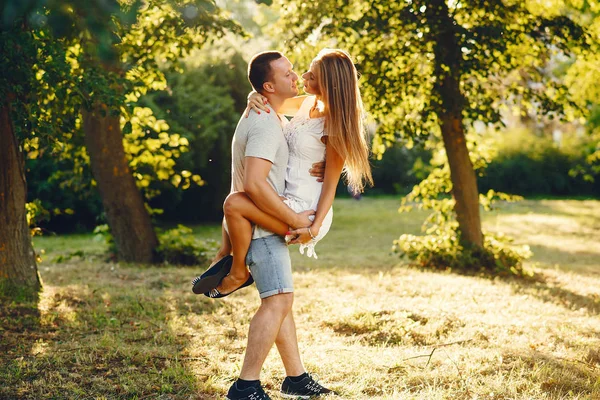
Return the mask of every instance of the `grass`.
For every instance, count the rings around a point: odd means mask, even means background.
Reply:
[[[488,279],[416,269],[389,253],[393,240],[403,233],[418,233],[424,213],[397,214],[398,200],[391,198],[364,198],[359,202],[346,198],[335,203],[335,222],[329,235],[317,247],[319,261],[305,258],[292,248],[296,294],[294,305],[301,351],[307,369],[348,399],[600,399],[600,246],[600,201],[545,200],[508,204],[485,216],[485,229],[507,232],[520,243],[530,243],[535,254],[528,266],[536,270],[538,281]],[[244,290],[218,302],[191,294],[189,280],[204,268],[150,267],[107,263],[84,254],[101,252],[103,244],[93,241],[92,235],[35,238],[36,248],[47,250],[39,269],[45,286],[37,305],[3,304],[0,313],[0,398],[221,399],[241,367],[249,320],[260,302],[254,289]],[[275,349],[264,364],[262,382],[275,398],[284,373]],[[219,226],[194,227],[198,236],[219,238]],[[52,262],[62,256],[63,262]]]

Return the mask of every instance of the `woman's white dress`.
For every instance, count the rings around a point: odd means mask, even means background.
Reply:
[[[287,169],[284,195],[286,204],[296,212],[300,212],[311,209],[316,211],[322,188],[322,182],[317,182],[316,178],[308,173],[313,164],[325,160],[326,145],[322,141],[324,134],[324,118],[310,118],[310,110],[315,103],[315,96],[308,96],[297,113],[284,128],[284,133],[289,149],[289,157]],[[305,249],[308,257],[318,258],[315,249],[315,244],[326,235],[330,228],[334,211],[330,208],[315,239],[305,244],[300,245],[300,253],[304,254]]]

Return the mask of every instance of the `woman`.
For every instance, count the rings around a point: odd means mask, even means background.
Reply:
[[[349,185],[354,192],[361,192],[365,183],[373,184],[369,162],[369,147],[362,121],[363,109],[358,82],[358,74],[349,54],[341,50],[323,49],[312,62],[309,71],[303,74],[304,89],[308,96],[295,97],[286,101],[279,111],[284,114],[294,116],[284,130],[289,149],[289,160],[287,169],[286,184],[283,201],[296,212],[316,210],[313,223],[310,227],[289,232],[289,227],[283,222],[259,209],[244,192],[231,193],[225,201],[224,209],[236,208],[236,215],[279,235],[284,235],[290,244],[300,244],[300,252],[317,258],[314,248],[317,242],[327,234],[332,222],[332,205],[340,176],[344,172]],[[210,294],[211,297],[222,297],[233,292],[249,282],[249,275],[245,260],[252,236],[250,224],[245,225],[250,227],[242,242],[232,244],[225,229],[223,231],[223,241],[216,260],[233,252],[233,260],[230,272]],[[310,165],[326,159],[325,175],[322,183],[309,175]],[[267,98],[253,92],[249,98],[249,109],[269,111],[264,105]],[[193,282],[195,293],[197,285],[202,286],[202,279],[198,278]]]

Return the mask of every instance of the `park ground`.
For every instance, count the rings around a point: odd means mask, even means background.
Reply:
[[[503,205],[484,216],[484,229],[514,236],[517,244],[529,244],[535,255],[526,263],[536,274],[534,280],[506,279],[460,275],[449,272],[432,272],[414,267],[391,252],[392,241],[403,233],[418,233],[424,214],[416,211],[398,215],[398,198],[364,198],[360,201],[346,199],[336,200],[334,224],[328,236],[317,247],[319,260],[305,258],[292,249],[296,289],[295,310],[300,346],[306,368],[347,399],[600,399],[600,200],[537,200]],[[38,305],[1,304],[0,312],[0,398],[111,399],[222,399],[241,366],[249,321],[260,301],[253,287],[219,301],[191,294],[190,280],[205,267],[146,267],[105,262],[99,255],[106,246],[89,235],[42,236],[35,239],[36,250],[46,250],[39,267],[44,286]],[[267,359],[261,381],[275,399],[284,374],[275,349]],[[200,238],[219,238],[218,225],[194,227]]]

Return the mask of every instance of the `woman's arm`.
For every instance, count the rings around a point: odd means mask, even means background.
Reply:
[[[326,148],[326,164],[323,184],[313,224],[308,228],[301,228],[291,233],[299,236],[289,243],[304,243],[309,242],[312,236],[316,237],[327,214],[333,203],[337,187],[344,165],[345,160],[328,144]],[[310,234],[308,231],[310,228]]]
[[[304,101],[308,97],[306,94],[301,96],[297,96],[292,98],[286,99],[282,105],[279,109],[279,113],[289,116],[295,116]]]
[[[245,115],[247,118],[251,109],[258,113],[262,111],[268,112],[268,108],[266,105],[268,101],[267,97],[266,97],[255,91],[252,91],[248,96],[248,102]],[[305,95],[301,96],[297,96],[292,98],[286,99],[279,109],[279,113],[284,115],[293,116],[297,113],[301,106],[304,101],[308,96]]]

